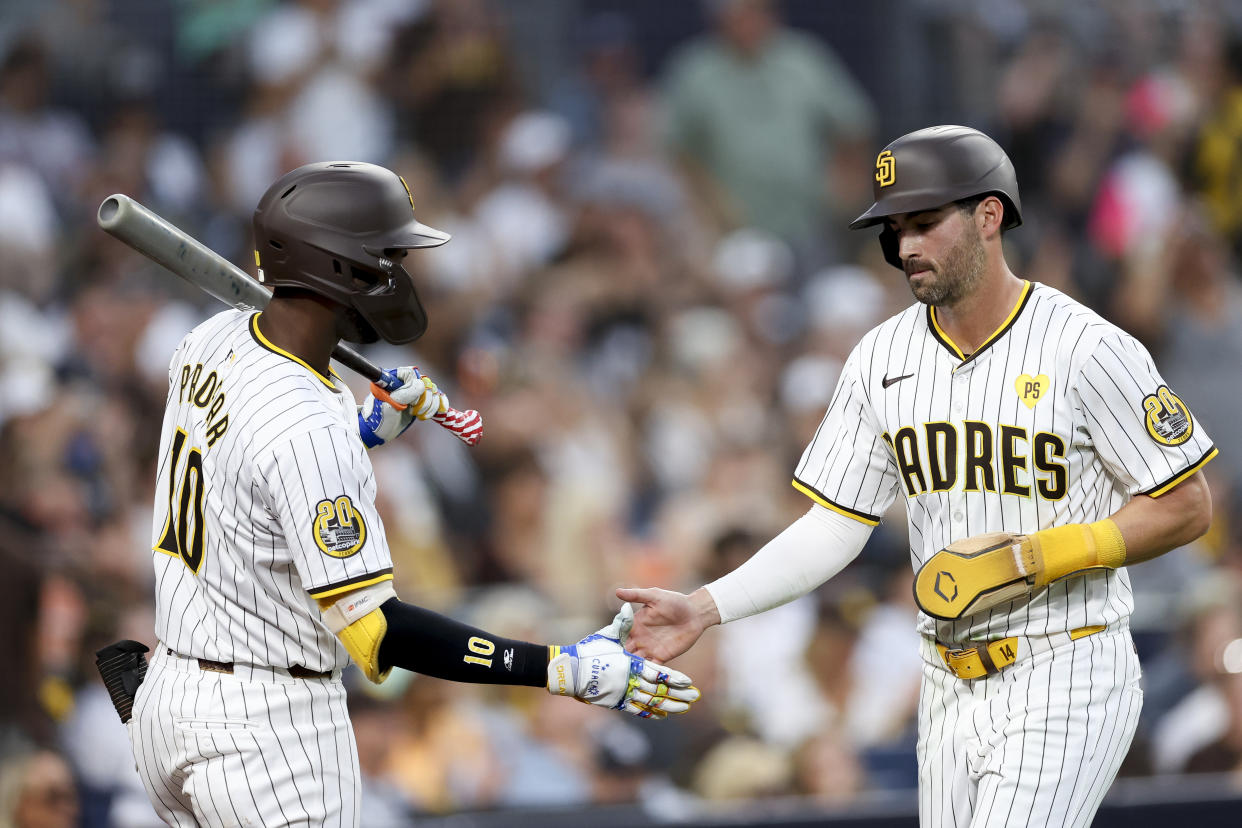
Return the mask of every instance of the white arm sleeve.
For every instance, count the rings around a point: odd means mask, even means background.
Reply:
[[[717,606],[722,623],[761,613],[803,596],[839,572],[860,553],[874,527],[816,504],[736,569],[705,587]]]

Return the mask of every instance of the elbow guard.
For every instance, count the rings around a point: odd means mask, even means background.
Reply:
[[[354,661],[370,681],[381,684],[388,676],[392,667],[381,670],[379,653],[382,642],[388,630],[388,623],[381,606],[385,601],[397,597],[391,581],[383,582],[346,594],[329,607],[323,610],[323,621],[341,641]]]

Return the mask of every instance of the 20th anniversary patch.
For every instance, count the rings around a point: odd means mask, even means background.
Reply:
[[[1186,405],[1167,386],[1161,385],[1155,393],[1145,396],[1142,403],[1146,416],[1146,428],[1153,440],[1162,445],[1175,446],[1186,442],[1192,435],[1194,426],[1193,419]]]
[[[366,525],[361,515],[348,496],[343,495],[332,500],[326,499],[319,502],[313,527],[316,544],[324,554],[337,558],[345,558],[356,554],[365,544],[367,533]]]

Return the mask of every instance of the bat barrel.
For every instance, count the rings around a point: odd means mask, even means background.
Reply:
[[[121,212],[127,208],[127,202],[131,201],[126,195],[116,194],[105,199],[99,207],[97,220],[101,228],[110,231],[117,226]]]
[[[118,193],[105,198],[98,209],[97,222],[102,229],[178,276],[196,285],[211,295],[236,308],[249,309],[265,307],[271,294],[251,276],[163,218],[128,196]]]

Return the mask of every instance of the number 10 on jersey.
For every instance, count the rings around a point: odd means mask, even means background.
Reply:
[[[180,558],[194,574],[198,574],[204,558],[204,494],[202,452],[195,446],[188,450],[184,470],[178,475],[181,457],[187,437],[185,430],[177,428],[174,435],[168,473],[169,484],[167,514],[165,525],[155,550]]]

